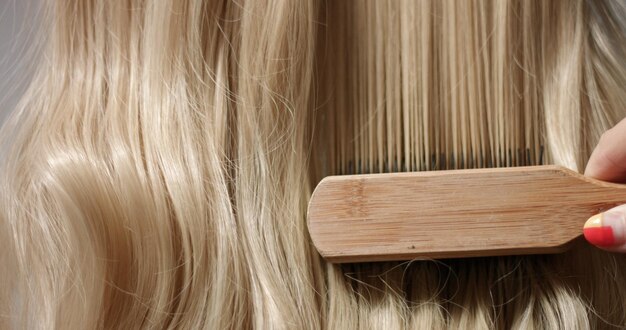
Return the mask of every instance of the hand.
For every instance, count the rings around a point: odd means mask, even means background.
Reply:
[[[626,119],[624,119],[613,128],[604,133],[592,154],[585,170],[585,175],[594,178],[605,181],[620,183],[626,183]],[[584,230],[584,236],[591,243],[603,249],[616,252],[626,253],[626,205],[622,205],[592,217],[585,223]]]

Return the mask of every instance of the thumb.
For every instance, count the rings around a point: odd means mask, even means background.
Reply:
[[[615,182],[626,182],[626,119],[624,119],[614,127],[603,134],[598,144],[591,155],[585,170],[585,175],[604,181]]]
[[[626,205],[622,205],[593,216],[585,223],[583,231],[585,237],[588,242],[598,247],[609,251],[626,253]]]

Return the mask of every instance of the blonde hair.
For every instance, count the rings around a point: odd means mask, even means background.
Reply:
[[[150,1],[67,0],[49,3],[50,25],[44,28],[47,44],[39,69],[18,110],[4,128],[6,150],[2,166],[0,229],[3,286],[0,290],[0,326],[22,328],[595,328],[626,325],[626,264],[624,258],[579,245],[565,255],[510,257],[333,266],[322,261],[310,243],[305,224],[305,210],[312,187],[325,174],[526,165],[551,162],[581,170],[600,134],[626,115],[625,8],[622,3],[570,1],[363,1]]]

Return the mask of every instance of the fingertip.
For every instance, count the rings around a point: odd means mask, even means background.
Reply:
[[[614,175],[615,170],[614,169],[611,162],[607,161],[607,157],[605,154],[606,147],[601,144],[597,144],[599,145],[594,150],[588,162],[583,175],[590,177],[601,180],[606,180]]]
[[[617,252],[622,253],[626,252],[626,205],[622,205],[593,216],[585,223],[583,230],[583,235],[589,243],[601,249],[612,252]]]
[[[626,145],[626,121],[622,120],[618,125],[604,133],[592,153],[585,169],[584,175],[601,180],[615,182],[623,182],[626,178],[626,149],[622,146]]]

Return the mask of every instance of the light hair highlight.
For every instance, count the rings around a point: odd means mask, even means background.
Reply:
[[[392,1],[290,1],[66,0],[47,3],[46,47],[31,87],[4,130],[0,207],[1,275],[0,328],[286,328],[290,329],[425,328],[580,329],[626,326],[626,265],[624,257],[592,249],[579,242],[566,254],[342,265],[326,264],[312,247],[305,224],[306,205],[313,186],[325,175],[335,174],[532,165],[554,163],[580,171],[601,134],[626,115],[625,5],[609,1]]]

